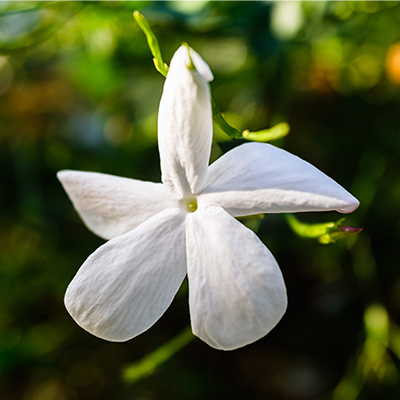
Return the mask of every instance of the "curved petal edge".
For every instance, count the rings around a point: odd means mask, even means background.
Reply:
[[[287,213],[313,211],[326,211],[335,210],[341,212],[352,212],[359,206],[359,201],[346,190],[332,179],[307,162],[292,154],[269,144],[257,143],[249,143],[237,147],[225,154],[209,167],[207,185],[199,197],[199,202],[210,203],[218,203],[233,216],[242,216],[261,213]]]
[[[128,233],[110,240],[95,251],[84,263],[68,287],[65,297],[65,304],[69,313],[80,326],[94,335],[106,340],[119,342],[128,340],[142,333],[154,324],[170,305],[186,274],[186,257],[184,247],[184,227],[185,215],[178,209],[167,209]]]
[[[279,321],[285,312],[287,304],[286,289],[281,272],[273,256],[254,233],[232,217],[218,205],[209,204],[188,216],[186,224],[187,228],[186,240],[187,244],[190,313],[193,333],[212,347],[223,350],[232,350],[254,342],[267,334]]]
[[[159,183],[147,182],[100,173],[65,170],[58,172],[57,176],[72,202],[76,210],[88,228],[103,239],[110,239],[125,233],[131,230],[158,213],[170,207],[177,206],[177,202],[165,186]]]

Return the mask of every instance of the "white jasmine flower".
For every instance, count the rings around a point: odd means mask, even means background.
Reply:
[[[338,184],[308,163],[285,151],[268,144],[250,143],[236,147],[208,167],[212,137],[212,115],[209,84],[213,76],[207,64],[192,50],[182,47],[174,54],[165,84],[159,111],[158,132],[163,184],[153,183],[89,172],[61,171],[58,176],[82,219],[93,232],[109,241],[96,250],[84,263],[68,287],[65,298],[66,307],[78,324],[96,336],[111,341],[126,341],[142,333],[154,324],[168,308],[186,275],[189,281],[189,302],[193,333],[214,348],[230,350],[252,343],[267,334],[280,320],[286,309],[286,291],[281,272],[273,256],[255,234],[233,217],[262,213],[336,210],[349,213],[359,205],[358,201]]]

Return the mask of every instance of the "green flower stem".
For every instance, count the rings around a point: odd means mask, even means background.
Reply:
[[[267,142],[285,137],[290,131],[290,127],[288,123],[284,122],[281,122],[269,129],[266,129],[254,132],[251,132],[248,130],[243,131],[242,135],[245,139],[258,142]]]
[[[294,216],[291,214],[285,214],[285,217],[292,230],[300,237],[317,239],[322,244],[334,243],[339,240],[355,235],[362,231],[362,228],[356,228],[345,226],[343,226],[344,218],[341,219],[335,222],[331,222],[318,224],[309,224],[301,222]]]
[[[154,34],[145,18],[140,12],[136,10],[133,15],[137,23],[146,36],[147,42],[153,56],[153,61],[156,69],[166,78],[168,71],[168,64],[164,63],[159,45],[158,40]]]
[[[241,133],[227,122],[223,116],[212,94],[211,96],[212,106],[213,122],[217,125],[232,139],[245,139],[260,142],[267,142],[281,138],[287,135],[290,130],[289,124],[285,122],[280,123],[269,129],[253,132],[246,130]],[[168,71],[168,65],[163,60],[158,41],[145,18],[137,9],[133,14],[134,17],[139,26],[146,36],[148,45],[153,56],[153,61],[156,69],[166,78]],[[186,43],[183,44],[188,47]]]
[[[219,126],[230,138],[235,139],[243,139],[243,137],[241,133],[236,129],[227,123],[222,114],[219,107],[216,102],[212,94],[211,96],[212,104],[212,108],[213,122]]]
[[[333,222],[318,224],[309,224],[301,222],[292,214],[285,214],[285,217],[289,225],[296,234],[301,237],[306,238],[317,238],[327,233],[327,229],[335,227],[335,223]]]
[[[156,370],[176,353],[191,341],[194,337],[189,326],[173,338],[154,351],[148,354],[138,361],[125,366],[122,372],[122,377],[125,382],[133,384],[153,374]]]

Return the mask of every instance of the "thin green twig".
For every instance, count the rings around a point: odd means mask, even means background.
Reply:
[[[152,352],[148,354],[138,361],[127,365],[122,372],[122,377],[125,382],[133,384],[153,374],[157,369],[159,367],[167,361],[175,354],[192,340],[194,337],[189,326],[173,338]]]
[[[260,142],[265,142],[275,140],[286,136],[290,130],[289,123],[283,122],[278,124],[269,129],[265,129],[260,131],[251,132],[248,130],[243,131],[242,133],[228,123],[221,112],[212,94],[211,96],[212,104],[212,113],[214,123],[232,139],[245,139]],[[137,9],[133,14],[136,21],[146,37],[148,45],[153,56],[153,61],[156,69],[166,78],[168,71],[168,66],[163,60],[158,40],[152,31],[146,19]]]

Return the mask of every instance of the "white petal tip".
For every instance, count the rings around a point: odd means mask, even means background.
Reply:
[[[108,328],[106,324],[94,324],[89,311],[88,313],[85,305],[80,302],[79,297],[73,290],[70,285],[67,289],[64,299],[64,303],[65,307],[72,318],[76,323],[79,326],[94,336],[98,337],[98,338],[112,342],[125,342],[133,338],[135,335],[131,336],[128,332],[122,331],[116,331],[111,324]]]
[[[61,181],[62,181],[64,177],[68,174],[69,170],[62,170],[58,172],[57,173],[57,178]]]
[[[208,65],[197,52],[190,48],[190,54],[197,71],[202,75],[207,82],[211,82],[214,78],[213,74],[209,66]]]
[[[176,52],[174,56],[174,59],[182,60],[182,62],[185,62],[186,66],[190,66],[189,51],[190,53],[190,57],[198,73],[208,82],[213,81],[214,77],[210,68],[208,65],[196,51],[189,47],[189,49],[186,45],[182,45]]]
[[[74,174],[79,171],[67,170],[62,170],[58,172],[57,173],[57,177],[60,182],[64,184],[65,183],[67,183]]]
[[[352,204],[348,206],[337,210],[338,212],[343,213],[345,214],[350,213],[354,211],[359,207],[360,203],[357,201],[356,203],[352,203]]]
[[[211,347],[217,350],[226,351],[231,351],[239,349],[252,344],[268,335],[278,324],[283,317],[287,309],[287,299],[285,295],[285,300],[281,300],[280,308],[269,325],[264,327],[261,331],[257,329],[258,333],[256,334],[249,329],[245,339],[238,340],[233,330],[232,337],[226,337],[222,340],[217,343],[213,338],[208,337],[204,335],[204,332],[196,332],[192,326],[193,334],[206,343]]]

